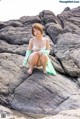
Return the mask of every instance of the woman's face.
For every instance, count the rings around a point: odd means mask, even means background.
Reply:
[[[40,30],[34,28],[33,31],[34,29],[34,35],[36,36],[40,36],[41,34]]]

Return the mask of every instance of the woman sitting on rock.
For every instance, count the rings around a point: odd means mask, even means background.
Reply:
[[[56,75],[56,73],[52,65],[48,55],[49,55],[50,51],[50,46],[49,39],[44,37],[43,36],[43,28],[41,24],[37,23],[35,23],[32,27],[32,33],[34,37],[30,39],[28,48],[26,52],[25,58],[23,62],[23,66],[24,66],[28,63],[29,64],[29,68],[27,72],[29,73],[27,74],[32,74],[34,67],[34,66],[38,67],[42,66],[43,68],[43,73],[47,73],[48,71],[48,73]]]

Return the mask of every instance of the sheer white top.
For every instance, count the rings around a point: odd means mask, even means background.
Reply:
[[[42,38],[42,40],[37,40],[36,38],[34,39],[33,40],[33,45],[32,49],[33,51],[37,51],[41,50],[46,49],[46,38]]]

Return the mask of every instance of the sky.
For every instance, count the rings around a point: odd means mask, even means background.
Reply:
[[[6,21],[14,19],[18,19],[23,16],[34,16],[39,14],[40,12],[44,10],[48,10],[52,11],[55,15],[59,14],[63,11],[65,7],[70,7],[72,10],[72,8],[76,8],[76,7],[80,6],[80,0],[0,0],[0,21]],[[78,1],[78,3],[73,2],[69,3],[70,2],[65,3],[64,1]],[[61,1],[63,2],[60,2]]]

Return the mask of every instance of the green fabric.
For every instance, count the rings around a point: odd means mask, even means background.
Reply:
[[[56,75],[57,74],[53,66],[49,57],[48,56],[48,61],[46,66],[46,70],[48,74]],[[28,59],[30,55],[32,52],[32,50],[27,50],[26,53],[25,57],[23,61],[23,66],[27,65],[28,61]],[[41,50],[41,52],[47,56],[49,55],[50,51],[51,50]]]
[[[46,68],[46,70],[48,74],[57,75],[57,74],[49,58],[48,57],[48,62]]]
[[[27,65],[28,59],[32,51],[31,50],[27,50],[26,53],[25,57],[23,61],[23,66]]]
[[[46,66],[46,70],[48,74],[56,75],[57,74],[53,66],[49,57],[48,57],[48,61]],[[49,55],[50,51],[51,50],[41,50],[42,53],[48,56]]]
[[[44,54],[49,55],[50,51],[51,50],[46,50],[42,49],[41,52]]]

